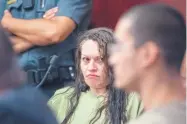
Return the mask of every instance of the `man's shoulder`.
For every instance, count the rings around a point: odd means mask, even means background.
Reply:
[[[40,90],[39,90],[35,88],[30,86],[24,86],[26,85],[22,86],[12,89],[6,91],[0,96],[0,100],[1,102],[5,101],[9,102],[7,101],[18,100],[23,98],[25,99],[23,100],[28,100],[24,98],[27,98],[30,96],[36,96],[33,98],[44,97]],[[32,99],[27,99],[30,100]],[[37,94],[39,95],[36,95]]]
[[[21,87],[14,89],[10,90],[6,92],[2,95],[0,97],[0,106],[3,106],[12,110],[13,111],[18,111],[16,112],[22,111],[29,112],[31,110],[35,111],[36,110],[39,108],[42,109],[46,109],[45,106],[46,102],[47,104],[47,99],[40,90],[36,89],[36,88],[24,86],[25,87]]]
[[[152,123],[157,124],[165,124],[167,123],[163,123],[163,117],[157,114],[153,113],[148,113],[146,112],[144,113],[139,117],[136,119],[129,122],[128,124],[154,124]],[[160,120],[162,123],[159,123]]]
[[[135,120],[128,123],[129,124],[154,124],[152,123],[157,124],[184,124],[186,121],[186,115],[185,110],[187,109],[183,109],[186,107],[184,106],[186,105],[178,103],[180,104],[172,104],[162,107],[147,111],[148,112],[143,113],[140,117]]]
[[[56,124],[56,120],[50,109],[47,105],[47,100],[43,94],[38,90],[36,88],[28,87],[22,87],[24,88],[19,88],[12,90],[8,91],[2,95],[0,97],[0,118],[4,115],[6,114],[7,117],[11,117],[12,120],[14,117],[14,116],[28,120],[42,123],[51,124],[53,123]]]

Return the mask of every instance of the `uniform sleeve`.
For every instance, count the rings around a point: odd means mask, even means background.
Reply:
[[[138,94],[134,93],[130,93],[132,94],[129,94],[128,99],[127,110],[127,114],[126,112],[127,116],[126,114],[128,121],[134,119],[136,119],[141,113],[142,115],[143,109],[143,105]]]
[[[1,20],[4,14],[4,11],[6,7],[6,0],[0,0],[0,20]]]
[[[61,89],[56,91],[53,97],[48,101],[48,105],[52,110],[56,116],[57,119],[60,124],[64,119],[66,115],[66,114],[68,111],[69,105],[69,101],[68,97],[72,90],[70,88],[70,92],[69,90],[66,89],[68,88],[63,88]]]
[[[90,13],[91,15],[92,1],[93,0],[59,0],[58,5],[57,3],[58,11],[56,15],[57,16],[65,16],[71,18],[78,26],[84,18],[84,17],[89,15]]]

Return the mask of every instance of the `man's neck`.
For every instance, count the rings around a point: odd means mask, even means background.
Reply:
[[[142,98],[144,104],[145,110],[150,110],[148,109],[156,108],[161,106],[166,105],[172,102],[177,101],[185,101],[185,93],[182,92],[183,88],[180,76],[170,75],[162,73],[157,73],[156,75],[152,75],[149,77],[147,77],[145,81],[143,86],[140,89],[140,94]],[[145,83],[146,82],[148,83]]]

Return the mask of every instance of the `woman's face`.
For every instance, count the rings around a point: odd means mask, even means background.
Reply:
[[[80,67],[86,84],[91,88],[95,89],[106,88],[107,82],[107,76],[106,65],[102,58],[101,53],[100,55],[99,50],[98,43],[92,40],[86,40],[82,45],[81,50]]]

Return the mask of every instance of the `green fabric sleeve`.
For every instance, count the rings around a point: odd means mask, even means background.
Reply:
[[[69,106],[69,102],[68,97],[72,91],[73,90],[68,88],[70,87],[66,88],[64,88],[56,91],[53,97],[49,100],[48,104],[56,116],[56,117],[60,124],[61,121],[62,123],[62,119],[63,121],[65,117]]]
[[[126,115],[128,120],[131,120],[137,118],[143,111],[143,105],[138,94],[134,93],[130,93],[132,94],[129,94],[128,99],[127,110],[126,108],[127,112]]]

